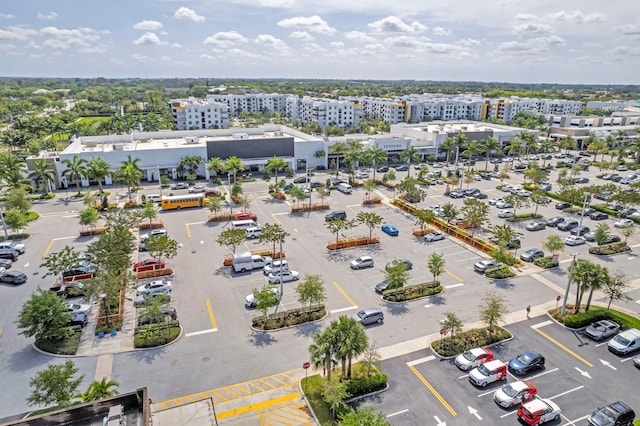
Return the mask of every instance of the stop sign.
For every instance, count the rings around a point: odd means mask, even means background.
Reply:
[[[440,333],[441,335],[445,334],[446,330],[443,328],[440,329]]]
[[[561,296],[559,294],[556,298],[557,301],[560,301],[561,300]]]
[[[303,362],[303,367],[304,369],[308,369],[310,367],[310,363],[309,362],[305,362],[304,364]]]

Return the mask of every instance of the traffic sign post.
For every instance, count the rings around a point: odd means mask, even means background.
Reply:
[[[306,394],[306,386],[308,370],[310,366],[310,363],[308,362],[304,362],[303,364],[303,368],[305,371],[305,383],[303,387],[303,390]]]
[[[556,298],[556,308],[555,308],[557,312],[558,305],[560,300],[561,300],[561,296],[559,294]]]

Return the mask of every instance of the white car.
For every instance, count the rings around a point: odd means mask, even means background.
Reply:
[[[271,283],[279,283],[281,279],[283,283],[284,282],[296,281],[299,280],[299,273],[296,271],[283,271],[280,275],[280,271],[274,271],[267,276],[268,281]]]
[[[519,418],[523,420],[527,424],[533,425],[534,424],[540,424],[559,419],[561,411],[558,405],[549,399],[534,398],[533,400],[524,404],[519,408],[517,413]]]
[[[154,280],[146,284],[137,287],[137,295],[151,294],[160,293],[166,293],[171,291],[172,285],[170,281]]]
[[[524,197],[528,197],[532,194],[527,190],[523,189],[516,189],[518,190],[514,191],[515,194]]]
[[[489,205],[493,206],[497,204],[499,202],[504,202],[504,199],[499,197],[496,197],[492,198],[488,201]]]
[[[503,408],[508,408],[531,400],[536,395],[537,391],[536,387],[529,381],[525,380],[526,381],[518,381],[505,385],[494,393],[494,401]]]
[[[498,215],[501,218],[507,218],[512,217],[515,215],[514,211],[510,210],[501,210]]]
[[[205,192],[206,188],[206,185],[200,184],[196,185],[191,187],[189,187],[188,192],[190,193],[194,193]]]
[[[355,178],[358,179],[365,179],[369,178],[369,174],[365,172],[363,172],[355,175]]]
[[[70,312],[74,314],[74,315],[82,313],[86,315],[88,315],[88,314],[91,309],[91,305],[89,304],[76,303],[72,302],[68,302],[64,304],[67,308],[68,312]]]
[[[252,294],[247,295],[245,299],[245,306],[249,308],[257,307],[256,306],[256,305],[254,293],[250,293]],[[272,286],[268,288],[272,293],[276,295],[279,301],[280,295],[280,291],[278,287],[276,286]]]
[[[493,353],[490,349],[486,348],[475,348],[466,351],[456,357],[454,361],[457,367],[464,371],[467,371],[493,359]]]
[[[504,200],[500,201],[498,201],[495,205],[497,208],[502,209],[506,209],[514,207],[511,204]]]
[[[282,259],[284,260],[275,260],[263,267],[263,274],[268,275],[272,273],[273,272],[279,272],[280,270],[285,271],[289,270],[289,268],[287,260]]]
[[[581,245],[586,243],[586,241],[583,237],[574,235],[568,235],[564,240],[565,244],[571,246]]]
[[[503,185],[501,189],[502,192],[506,192],[509,193],[513,192],[516,188],[514,186],[510,185]]]
[[[438,231],[434,231],[424,236],[424,240],[427,242],[431,242],[435,241],[444,240],[445,236],[443,232]]]
[[[165,229],[153,229],[148,233],[141,235],[140,238],[141,241],[145,241],[151,236],[166,236],[167,234],[167,230]]]
[[[501,360],[492,360],[481,365],[471,370],[468,376],[469,381],[473,384],[480,387],[485,387],[489,384],[501,380],[507,380],[507,366]]]
[[[634,225],[634,221],[631,219],[623,218],[625,219],[620,219],[614,222],[614,226],[619,228],[623,228],[632,226]]]

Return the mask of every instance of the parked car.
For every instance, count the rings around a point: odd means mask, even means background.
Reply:
[[[594,340],[599,341],[606,339],[615,335],[619,332],[620,328],[619,324],[613,321],[609,320],[600,320],[590,325],[585,329],[584,333],[589,337]]]
[[[91,305],[90,304],[80,303],[68,302],[64,304],[66,305],[67,311],[75,315],[76,314],[81,313],[87,315],[91,309]]]
[[[274,260],[263,267],[263,274],[265,275],[269,275],[270,273],[282,270],[284,271],[289,270],[289,268],[288,261],[284,259],[281,260],[277,259],[278,260]]]
[[[589,216],[590,219],[593,220],[597,221],[600,220],[605,220],[609,218],[609,215],[603,212],[597,211],[593,211]]]
[[[395,170],[399,172],[400,171],[407,171],[409,170],[409,166],[407,165],[400,165],[395,167]]]
[[[559,420],[561,411],[558,405],[549,399],[535,398],[524,404],[518,409],[517,414],[520,420],[529,425],[537,425],[551,421]]]
[[[149,232],[141,235],[140,238],[141,241],[144,242],[150,237],[153,236],[166,236],[167,234],[167,230],[165,229],[154,229]]]
[[[474,270],[478,272],[484,272],[489,269],[496,266],[501,266],[501,264],[496,262],[492,260],[483,260],[474,264]]]
[[[360,269],[364,268],[373,267],[374,265],[374,261],[372,257],[370,256],[361,256],[351,261],[350,264],[351,269]]]
[[[346,220],[347,218],[346,212],[343,210],[337,210],[339,211],[335,211],[328,213],[325,217],[325,221],[327,222],[336,219],[341,219]]]
[[[528,373],[533,370],[540,369],[544,369],[545,365],[545,358],[540,353],[534,352],[526,352],[517,356],[510,361],[508,365],[510,371],[514,373],[519,375],[523,375]]]
[[[486,348],[476,348],[468,350],[459,355],[455,358],[454,362],[458,368],[464,371],[467,371],[493,359],[494,355],[490,349],[485,347]]]
[[[507,367],[501,360],[492,360],[481,365],[471,370],[468,376],[469,381],[476,386],[485,387],[489,384],[501,380],[507,380]]]
[[[557,225],[565,221],[565,218],[560,216],[555,216],[557,217],[553,217],[547,220],[546,225],[550,227],[557,227]]]
[[[572,229],[571,228],[570,234],[573,235],[582,236],[587,233],[590,232],[590,228],[586,226],[578,226]]]
[[[568,235],[564,240],[565,244],[569,246],[575,246],[585,244],[586,242],[585,238],[584,238],[580,236]]]
[[[506,209],[513,208],[513,206],[511,204],[504,200],[500,201],[498,201],[495,205],[497,208],[502,209]]]
[[[70,316],[68,324],[70,326],[78,326],[85,327],[88,323],[88,319],[86,314],[84,313],[71,313]]]
[[[15,285],[24,284],[27,280],[27,276],[23,272],[17,271],[5,271],[0,277],[0,282],[7,283]]]
[[[615,235],[608,235],[602,243],[602,245],[615,243],[621,241],[621,239],[619,236]]]
[[[574,183],[579,184],[584,184],[589,183],[589,178],[583,177],[579,177],[574,179]]]
[[[624,219],[620,219],[614,222],[614,226],[619,228],[623,228],[632,226],[634,225],[634,221],[632,219],[622,218]]]
[[[234,220],[237,221],[250,220],[257,221],[257,215],[253,213],[249,212],[240,212],[235,214]]]
[[[136,271],[142,267],[155,265],[159,265],[160,268],[164,268],[165,264],[165,260],[159,260],[154,258],[150,258],[142,261],[140,261],[135,264],[134,263],[133,270]]]
[[[464,197],[464,193],[463,191],[455,190],[456,191],[452,191],[448,194],[450,198],[462,198]]]
[[[381,294],[388,288],[389,284],[390,283],[386,280],[384,280],[376,285],[375,287],[375,291],[380,294]]]
[[[140,294],[134,298],[134,306],[136,307],[145,306],[149,304],[154,300],[158,300],[163,303],[167,303],[171,300],[169,292],[156,292],[158,293],[145,294]]]
[[[439,231],[434,231],[424,236],[424,240],[427,242],[431,242],[435,241],[444,240],[445,236],[443,232]]]
[[[293,183],[297,184],[306,183],[310,181],[310,178],[307,176],[301,176],[294,179],[293,178]]]
[[[593,242],[595,239],[595,237],[596,231],[591,231],[583,235],[583,238],[585,238],[585,240],[589,242]]]
[[[508,408],[531,400],[537,393],[537,389],[535,385],[527,380],[522,381],[518,381],[505,385],[494,393],[494,401],[503,408]]]
[[[10,259],[1,259],[0,257],[0,267],[5,268],[5,270],[6,270],[10,269],[13,264],[13,261]]]
[[[395,259],[385,265],[385,270],[387,270],[387,271],[392,267],[396,265],[401,263],[405,265],[406,266],[406,270],[411,270],[412,268],[412,263],[410,260],[406,259]]]
[[[565,219],[565,220],[557,225],[557,228],[562,231],[569,231],[579,225],[578,221],[569,219]]]
[[[498,217],[503,218],[509,218],[514,216],[515,215],[514,211],[510,210],[501,210],[498,215]]]
[[[384,314],[380,309],[376,308],[368,308],[370,309],[365,309],[358,312],[352,315],[352,319],[363,325],[367,325],[375,323],[381,324],[384,320]]]
[[[494,197],[488,201],[488,204],[492,206],[497,205],[495,204],[501,201],[504,201],[504,199],[499,197]]]
[[[176,183],[172,188],[172,190],[175,190],[184,189],[188,188],[188,184],[183,182],[178,182],[180,183]]]
[[[376,169],[376,171],[379,173],[385,173],[389,171],[389,167],[387,166],[381,166]]]
[[[535,221],[528,223],[525,228],[526,230],[530,231],[534,231],[541,230],[546,228],[546,223],[542,221]]]
[[[388,224],[384,224],[381,226],[381,230],[387,234],[391,236],[397,236],[399,235],[399,231],[398,230],[395,226]]]
[[[311,188],[316,188],[323,187],[326,185],[322,183],[317,181],[313,181],[309,183]]]
[[[146,294],[151,294],[161,292],[171,292],[172,286],[171,281],[158,280],[154,280],[142,285],[137,287],[137,295]]]
[[[191,193],[201,193],[206,191],[206,185],[202,184],[198,184],[191,187],[189,187],[188,192]]]
[[[247,295],[245,299],[245,306],[248,308],[252,308],[256,307],[255,294],[256,293],[252,293],[248,295]],[[278,286],[270,286],[269,289],[275,296],[276,294],[276,304],[277,304],[280,298],[280,291]]]
[[[617,213],[622,217],[626,217],[631,215],[636,212],[638,210],[632,207],[628,207],[626,208],[622,209]]]
[[[268,275],[267,278],[270,283],[274,283],[295,281],[299,280],[299,274],[297,271],[293,271],[287,270],[282,272],[275,270]]]
[[[14,262],[18,259],[19,255],[17,251],[9,249],[0,249],[0,259],[8,259]]]
[[[0,243],[0,248],[5,249],[15,250],[19,255],[24,254],[26,250],[26,248],[25,244],[16,242],[17,241],[11,240],[6,240],[1,242]]]
[[[640,349],[640,330],[633,328],[621,332],[608,342],[608,350],[619,355],[626,355],[639,349]]]
[[[635,413],[631,407],[622,401],[618,401],[598,409],[594,412],[591,415],[588,419],[589,424],[593,426],[633,426],[635,418]]]
[[[555,208],[559,210],[563,210],[571,207],[572,205],[571,203],[565,202],[559,202],[555,204]]]
[[[525,251],[520,255],[520,259],[526,262],[531,262],[535,260],[536,259],[544,257],[544,252],[542,249],[538,248],[533,248]]]
[[[94,274],[96,271],[94,267],[90,266],[77,266],[66,270],[62,272],[63,277],[68,277],[81,275]]]
[[[177,313],[175,308],[171,306],[162,306],[157,316],[139,315],[137,319],[137,326],[141,326],[145,325],[154,324],[171,320],[177,320]]]

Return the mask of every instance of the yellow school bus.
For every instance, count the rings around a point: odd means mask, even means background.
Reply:
[[[188,195],[163,196],[161,200],[161,205],[163,210],[177,209],[195,207],[202,207],[206,204],[207,200],[203,194],[186,194]]]

